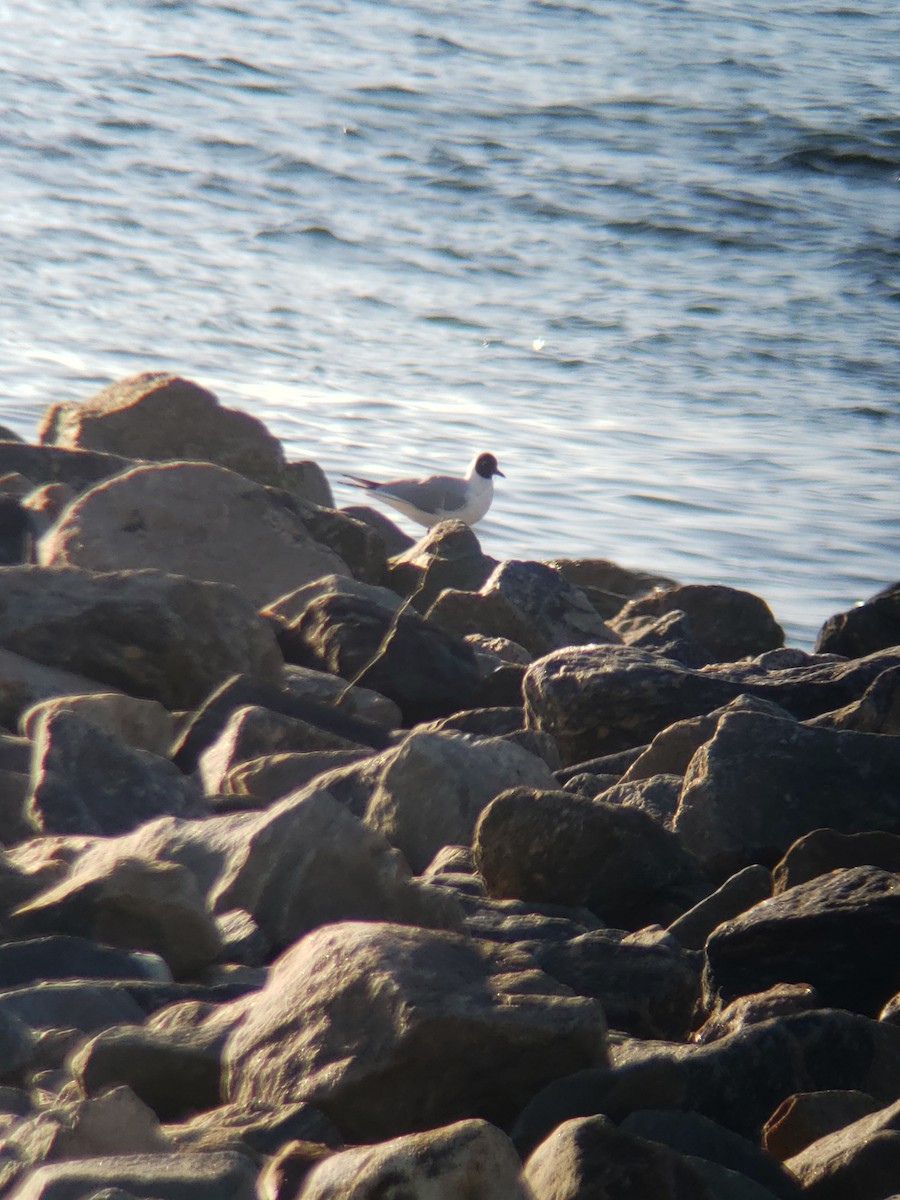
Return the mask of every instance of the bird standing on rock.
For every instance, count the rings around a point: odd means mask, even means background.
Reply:
[[[470,526],[481,520],[489,510],[493,497],[493,476],[505,477],[492,453],[479,453],[472,462],[464,478],[438,475],[418,479],[408,478],[380,482],[351,475],[344,476],[355,485],[369,492],[422,525],[430,527],[444,520],[459,520]]]

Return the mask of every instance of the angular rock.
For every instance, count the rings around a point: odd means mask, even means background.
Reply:
[[[53,979],[166,979],[171,977],[163,961],[154,955],[131,952],[104,945],[79,936],[51,936],[0,943],[0,990],[29,985]]]
[[[402,851],[415,874],[424,870],[437,852],[445,845],[470,843],[476,822],[487,804],[504,789],[517,785],[552,789],[556,781],[544,761],[501,738],[476,739],[450,732],[412,732],[386,761],[366,810],[365,823]]]
[[[578,995],[591,996],[600,1001],[611,1028],[626,1031],[638,1037],[678,1040],[684,1038],[690,1029],[700,994],[700,966],[669,937],[657,930],[646,930],[631,935],[615,930],[597,930],[560,942],[537,943],[531,946],[536,963],[549,975],[571,988]]]
[[[496,560],[484,554],[474,530],[460,521],[446,521],[434,526],[415,545],[391,558],[385,577],[386,584],[401,595],[411,596],[417,611],[425,612],[445,588],[469,592],[478,591],[498,565]]]
[[[218,912],[241,908],[250,913],[269,941],[276,948],[285,947],[319,925],[345,920],[394,921],[443,928],[458,926],[461,916],[450,898],[412,880],[406,863],[381,835],[365,827],[328,793],[314,786],[303,792],[288,796],[243,827],[240,845],[233,849],[213,890],[212,901]]]
[[[367,749],[333,750],[267,755],[241,762],[229,768],[221,783],[221,795],[245,798],[247,802],[242,807],[265,807],[293,792],[301,790],[324,773],[365,760],[372,753]]]
[[[128,1026],[121,1026],[101,1031],[71,1058],[70,1068],[83,1093],[88,1096],[102,1096],[109,1088],[124,1085],[163,1121],[181,1120],[195,1113],[216,1107],[219,1102],[223,1034],[214,1039]]]
[[[610,630],[582,592],[551,567],[539,562],[508,560],[499,564],[477,593],[448,589],[441,593],[428,610],[429,619],[447,631],[463,636],[474,633],[509,639],[523,646],[534,654],[546,654],[555,649],[576,644],[618,641],[618,637]]]
[[[668,924],[699,900],[709,888],[691,856],[686,853],[674,836],[641,811],[584,799],[565,792],[515,788],[500,794],[483,812],[475,832],[475,860],[491,896],[586,906],[608,924],[621,929],[636,929],[651,923]]]
[[[702,950],[709,935],[722,923],[737,916],[766,899],[772,894],[772,873],[760,864],[753,864],[729,877],[721,886],[673,922],[668,931],[687,949]]]
[[[87,450],[71,450],[53,446],[32,445],[27,443],[2,441],[0,445],[0,474],[15,472],[26,477],[34,486],[64,484],[78,493],[111,476],[133,467],[136,462],[130,457]]]
[[[217,463],[256,481],[285,488],[290,481],[281,444],[258,419],[240,410],[223,408],[213,393],[188,380],[170,374],[149,372],[119,379],[83,402],[65,402],[52,405],[44,414],[38,433],[41,444],[106,452],[136,459],[167,462],[173,460]]]
[[[22,500],[23,506],[27,511],[34,539],[39,539],[55,521],[63,510],[77,495],[77,491],[66,483],[50,483],[29,492]]]
[[[167,1200],[241,1200],[255,1200],[256,1166],[244,1155],[232,1152],[198,1152],[103,1156],[43,1165],[32,1171],[9,1193],[9,1200],[85,1200],[110,1190],[110,1200],[120,1200],[119,1190],[134,1197],[163,1197]]]
[[[526,1162],[523,1177],[535,1200],[615,1200],[619,1197],[633,1197],[637,1200],[714,1200],[716,1196],[707,1186],[698,1170],[683,1156],[670,1149],[618,1129],[604,1116],[590,1116],[566,1121],[535,1149]]]
[[[900,835],[876,831],[851,834],[844,834],[828,828],[818,828],[795,841],[772,871],[773,891],[777,894],[838,869],[867,865],[900,874]]]
[[[109,688],[85,677],[44,665],[5,649],[0,649],[0,724],[13,728],[17,727],[21,715],[36,703],[52,697],[74,694],[109,694]]]
[[[147,751],[134,749],[67,709],[46,712],[35,729],[34,750],[26,814],[35,828],[46,833],[118,834],[133,829],[155,817],[167,814],[186,817],[207,815],[196,783],[184,777],[173,763]]]
[[[33,1061],[35,1054],[35,1040],[30,1028],[15,1011],[7,1008],[2,1004],[2,992],[0,992],[0,1082],[8,1082],[15,1078],[19,1072]]]
[[[480,679],[474,653],[466,643],[409,610],[399,611],[399,598],[392,607],[389,598],[395,595],[381,588],[364,591],[359,583],[352,590],[342,587],[325,590],[306,604],[299,616],[283,627],[278,639],[287,661],[326,671],[386,695],[400,706],[405,725],[441,717],[472,705]]]
[[[900,740],[876,735],[815,729],[761,714],[731,713],[721,718],[714,737],[697,752],[687,772],[673,828],[683,843],[715,877],[723,877],[751,863],[774,864],[795,840],[823,824],[845,833],[876,829],[900,833],[900,806],[897,802],[896,780],[900,769]]]
[[[465,1120],[427,1132],[410,1134],[373,1146],[355,1147],[330,1156],[314,1166],[304,1182],[303,1200],[368,1200],[375,1195],[400,1194],[410,1197],[428,1197],[432,1200],[454,1200],[468,1195],[482,1200],[532,1200],[520,1180],[520,1160],[510,1140],[499,1129],[482,1120]]]
[[[502,1126],[545,1082],[580,1067],[602,1064],[605,1058],[605,1023],[597,1002],[567,994],[514,949],[498,946],[488,948],[459,935],[373,923],[345,923],[318,930],[290,948],[272,968],[269,981],[225,1046],[226,1095],[238,1103],[306,1100],[318,1105],[352,1141],[376,1140],[446,1124],[466,1116],[478,1116]]]
[[[663,828],[671,829],[679,801],[682,784],[681,777],[673,774],[659,774],[648,778],[625,782],[619,781],[606,786],[599,795],[604,803],[640,810],[648,815]]]
[[[338,704],[342,712],[390,728],[398,726],[401,720],[400,708],[385,696],[373,690],[356,686],[348,688],[345,681],[329,673],[309,669],[286,663],[283,675],[283,689],[286,693],[299,699],[307,698],[331,705]]]
[[[850,662],[814,660],[808,665],[768,669],[760,662],[736,663],[691,670],[676,662],[625,646],[568,647],[539,659],[527,670],[523,685],[527,724],[555,735],[565,764],[573,764],[647,744],[661,731],[677,721],[710,713],[744,694],[779,704],[793,717],[804,720],[854,702],[885,669],[900,665],[900,648]]]
[[[33,529],[29,513],[18,498],[10,495],[0,494],[0,566],[23,563],[29,561],[31,555],[33,539]]]
[[[619,1127],[627,1133],[664,1145],[681,1154],[714,1163],[756,1183],[770,1194],[783,1200],[800,1200],[801,1191],[793,1177],[775,1160],[751,1141],[724,1128],[709,1118],[696,1113],[684,1113],[668,1110],[642,1110],[630,1114]]]
[[[869,686],[859,699],[839,709],[809,719],[808,724],[813,727],[892,735],[900,735],[900,667],[891,667],[881,672]]]
[[[259,485],[223,467],[194,461],[161,465],[141,465],[97,485],[72,503],[40,541],[37,560],[46,567],[82,567],[96,572],[150,569],[235,586],[256,608],[321,576],[348,573],[348,568],[334,552],[311,539],[302,523]]]
[[[584,591],[593,606],[605,620],[616,614],[628,600],[660,588],[666,589],[677,586],[675,581],[667,577],[625,567],[603,559],[580,559],[556,558],[547,563],[558,571],[570,582]]]
[[[6,1139],[6,1149],[20,1156],[33,1168],[38,1162],[88,1158],[103,1155],[153,1154],[168,1151],[170,1147],[153,1112],[127,1087],[116,1087],[97,1097],[55,1104],[23,1122]]]
[[[796,1094],[789,1097],[777,1108],[763,1128],[763,1147],[774,1157],[782,1162],[797,1154],[817,1140],[846,1127],[861,1118],[877,1111],[881,1107],[872,1097],[858,1091],[834,1091],[828,1091]]]
[[[869,867],[859,867],[831,872],[765,901],[713,931],[706,944],[708,990],[726,1000],[790,981],[814,986],[824,1005],[874,1015],[900,986],[900,967],[886,950],[900,937],[900,875]]]
[[[86,981],[75,980],[42,982],[34,985],[14,988],[0,993],[0,1031],[9,1019],[23,1023],[33,1032],[57,1029],[74,1029],[86,1034],[120,1024],[140,1022],[145,1014],[126,986],[118,981]],[[33,1045],[28,1046],[28,1062],[34,1053]]]
[[[779,983],[764,992],[743,995],[719,1008],[714,1007],[712,1012],[691,1037],[696,1044],[705,1044],[719,1039],[748,1026],[777,1017],[797,1012],[811,1011],[823,1007],[815,988],[803,983]]]
[[[105,944],[129,949],[150,950],[166,960],[176,978],[201,970],[217,958],[222,947],[219,932],[192,873],[185,867],[171,863],[124,858],[117,863],[85,860],[71,875],[19,907],[8,919],[12,929],[20,935],[62,934],[84,936]]]
[[[377,585],[384,580],[387,564],[387,554],[383,540],[368,524],[332,507],[330,500],[311,502],[287,491],[266,489],[273,503],[280,505],[293,520],[300,524],[314,542],[329,549],[348,567],[354,578]]]
[[[304,1146],[311,1150],[315,1146],[321,1157],[343,1147],[342,1139],[333,1124],[313,1106],[304,1104],[282,1104],[278,1105],[246,1107],[234,1105],[222,1105],[195,1115],[187,1121],[167,1125],[165,1131],[172,1145],[185,1150],[237,1150],[254,1158],[286,1155],[290,1147]],[[280,1164],[271,1164],[265,1174],[269,1180],[278,1173]],[[258,1185],[260,1196],[265,1195],[262,1175]],[[296,1189],[281,1194],[292,1197],[297,1195]]]
[[[863,604],[829,618],[823,625],[818,635],[815,646],[816,652],[837,654],[847,658],[861,658],[883,649],[900,645],[900,583],[894,583],[876,594]]]
[[[156,701],[107,692],[99,693],[61,695],[38,702],[23,712],[19,720],[19,728],[24,737],[35,740],[41,718],[49,714],[64,711],[70,712],[134,748],[144,750],[159,756],[166,756],[173,739],[175,722],[171,714]]]
[[[702,649],[706,663],[728,663],[747,657],[754,657],[784,645],[784,633],[764,601],[751,593],[726,586],[693,584],[658,590],[628,602],[615,619],[612,626],[629,641],[626,631],[644,618],[655,618],[678,611],[685,613],[689,619],[692,634]]]
[[[285,752],[338,751],[369,750],[352,741],[309,722],[256,705],[248,705],[234,711],[219,735],[201,754],[198,765],[198,774],[207,795],[213,795],[222,790],[227,776],[237,765],[262,756]]]
[[[356,520],[364,522],[382,541],[389,557],[404,553],[415,544],[415,540],[404,532],[382,512],[368,506],[360,505],[341,506],[338,511]]]
[[[139,696],[156,699],[171,710],[192,707],[231,675],[242,671],[260,680],[275,683],[283,663],[271,629],[236,588],[153,571],[98,573],[72,568],[0,567],[0,645],[16,653],[53,667],[61,667]]]
[[[785,1165],[799,1180],[805,1196],[827,1200],[846,1196],[859,1200],[881,1200],[895,1194],[900,1176],[900,1102],[896,1102],[823,1137],[786,1161]]]

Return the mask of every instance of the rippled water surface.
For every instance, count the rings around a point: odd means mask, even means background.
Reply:
[[[337,475],[461,469],[476,449],[494,449],[507,476],[479,536],[494,556],[598,555],[695,581],[723,581],[762,593],[795,642],[808,645],[823,618],[900,577],[900,342],[900,94],[900,7],[892,0],[730,3],[726,0],[456,0],[446,3],[133,2],[0,4],[0,245],[2,252],[0,420],[28,437],[48,401],[83,398],[111,379],[143,369],[175,369],[264,419],[295,456],[313,456],[330,472],[340,504],[357,500]]]

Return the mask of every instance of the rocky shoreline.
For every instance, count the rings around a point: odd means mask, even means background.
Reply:
[[[142,375],[47,413],[34,446],[0,432],[0,1196],[33,1200],[888,1200],[900,1190],[900,584],[825,623],[813,654],[789,647],[763,599],[736,589],[680,583],[599,560],[494,561],[468,527],[448,522],[415,543],[379,512],[338,508],[316,463],[290,461],[263,424],[178,376]]]

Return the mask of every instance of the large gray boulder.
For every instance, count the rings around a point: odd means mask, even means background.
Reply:
[[[521,1164],[512,1142],[497,1128],[482,1120],[466,1120],[434,1130],[406,1135],[374,1146],[354,1147],[330,1156],[314,1167],[304,1182],[302,1194],[304,1200],[367,1200],[402,1190],[402,1195],[412,1200],[454,1200],[469,1196],[484,1200],[533,1200],[520,1179]]]
[[[224,1048],[227,1098],[245,1104],[307,1100],[317,1105],[351,1141],[375,1141],[477,1115],[502,1127],[533,1093],[553,1078],[606,1060],[605,1023],[597,1002],[574,996],[534,968],[528,958],[509,946],[484,946],[465,936],[377,923],[344,923],[317,930],[289,949],[272,967],[268,982]]]
[[[169,709],[191,708],[231,675],[242,672],[275,684],[284,664],[271,627],[235,587],[150,570],[101,573],[75,568],[23,566],[0,568],[0,646],[39,663],[77,673],[135,695],[156,699]]]
[[[117,1200],[130,1196],[137,1200],[163,1198],[170,1200],[255,1200],[256,1167],[248,1157],[236,1152],[185,1153],[181,1152],[93,1157],[43,1165],[28,1173],[9,1194],[9,1200],[83,1200],[108,1193]]]
[[[719,879],[753,863],[773,866],[795,840],[821,825],[846,833],[874,830],[900,833],[900,805],[897,800],[897,779],[900,772],[900,739],[878,735],[817,729],[758,713],[734,712],[721,717],[713,737],[698,750],[687,771],[673,827],[682,843]]]
[[[119,834],[161,815],[192,817],[208,815],[197,784],[183,775],[168,759],[130,746],[66,709],[47,712],[35,727],[30,789],[25,812],[35,828],[45,833]]]
[[[312,539],[301,521],[263,487],[226,468],[206,463],[181,462],[159,465],[141,465],[97,485],[70,505],[38,543],[38,563],[53,567],[75,566],[97,571],[153,569],[236,586],[256,608],[324,575],[349,573],[348,567],[336,553]]]
[[[763,990],[783,981],[813,985],[823,1004],[875,1016],[900,985],[900,970],[887,948],[900,940],[900,876],[874,867],[861,866],[832,872],[794,887],[755,906],[715,929],[706,943],[706,982],[708,991],[723,1000]]]
[[[555,779],[545,762],[521,747],[500,737],[479,739],[451,732],[412,732],[386,761],[366,810],[365,823],[382,834],[391,844],[402,850],[413,871],[420,874],[444,845],[470,843],[476,822],[484,808],[499,793],[514,785],[554,789]]]
[[[412,879],[406,861],[381,835],[366,827],[325,791],[314,786],[283,798],[242,828],[239,843],[233,845],[212,892],[212,903],[218,913],[241,908],[250,913],[273,947],[281,949],[318,926],[336,921],[359,920],[390,921],[442,928],[458,926],[462,918],[451,898]]]

